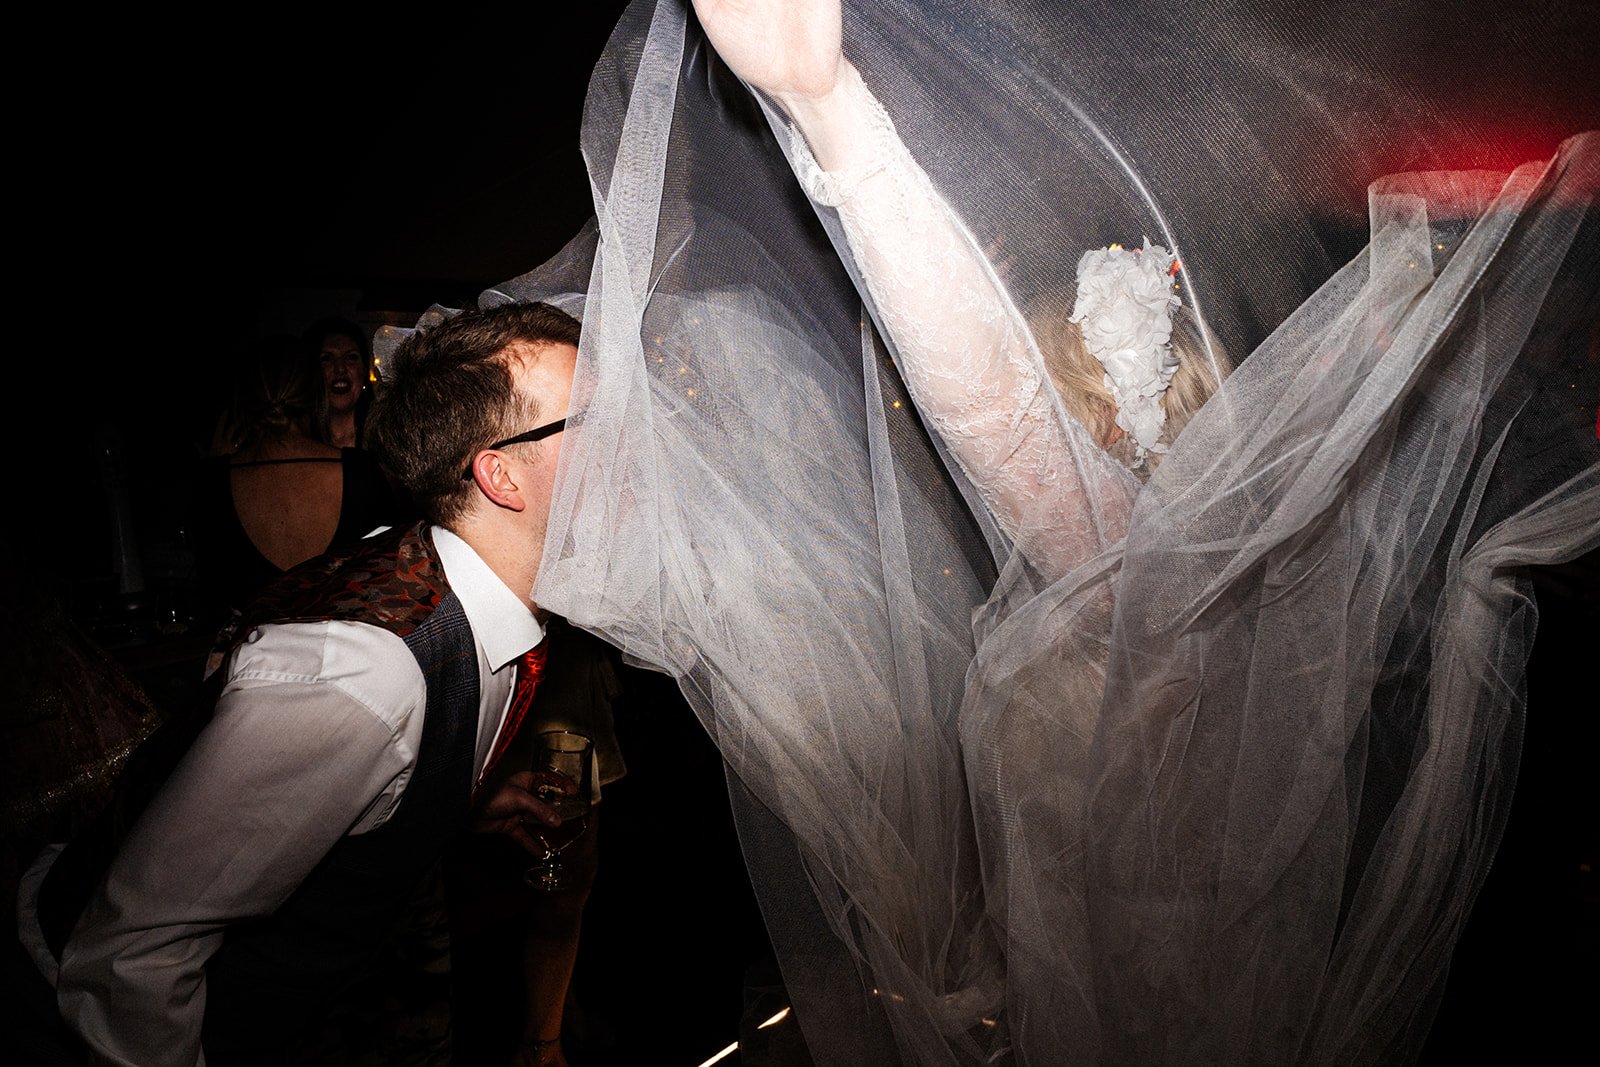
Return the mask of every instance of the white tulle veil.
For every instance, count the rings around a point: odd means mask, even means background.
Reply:
[[[1432,3],[908,3],[846,5],[845,48],[942,194],[985,248],[1019,308],[1066,291],[1085,248],[1147,236],[1179,252],[1184,304],[1202,313],[1216,360],[1240,363],[1138,496],[1126,541],[1088,546],[1082,567],[1047,581],[1017,555],[918,421],[832,213],[812,207],[792,178],[777,117],[721,66],[683,2],[641,0],[624,17],[592,79],[583,129],[596,221],[550,264],[484,294],[484,302],[553,298],[584,318],[578,380],[537,600],[676,678],[725,757],[748,862],[815,1063],[1393,1062],[1419,1049],[1460,928],[1495,850],[1516,775],[1533,607],[1521,566],[1569,559],[1600,541],[1600,456],[1595,427],[1598,143],[1587,135],[1512,171],[1438,171],[1492,134],[1489,79],[1522,80],[1521,129],[1579,133],[1580,54],[1596,25],[1577,5],[1541,4],[1543,21]]]

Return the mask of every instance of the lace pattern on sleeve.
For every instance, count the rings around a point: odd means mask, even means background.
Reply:
[[[820,168],[799,130],[789,129],[790,157],[802,186],[816,204],[836,211],[854,260],[858,284],[863,285],[917,407],[979,491],[989,509],[1026,559],[1047,579],[1059,578],[1123,537],[1137,480],[1106,454],[1060,404],[1027,328],[982,252],[899,139],[889,116],[856,76],[847,86],[852,122],[851,165],[831,172]]]

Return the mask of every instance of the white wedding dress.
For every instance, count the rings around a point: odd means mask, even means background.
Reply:
[[[846,14],[846,49],[888,116],[865,123],[877,163],[853,173],[822,175],[778,114],[759,105],[713,56],[682,5],[666,0],[629,9],[592,80],[584,130],[597,221],[554,261],[483,299],[554,299],[582,313],[585,337],[537,600],[676,678],[724,754],[747,860],[813,1060],[818,1063],[1392,1062],[1419,1049],[1457,936],[1497,844],[1514,780],[1533,607],[1520,566],[1568,559],[1600,543],[1600,462],[1591,367],[1600,147],[1592,135],[1568,138],[1554,159],[1505,173],[1366,174],[1396,144],[1419,157],[1463,134],[1460,116],[1418,97],[1407,65],[1373,45],[1365,5],[1333,3],[1289,21],[1152,1],[1075,7],[891,3]],[[1018,309],[1061,292],[1084,248],[1147,235],[1180,252],[1185,296],[1243,361],[1143,487],[1065,414]],[[1370,185],[1365,248],[1335,216]],[[1476,58],[1534,46],[1497,24]],[[1428,4],[1397,3],[1380,17],[1404,25]]]

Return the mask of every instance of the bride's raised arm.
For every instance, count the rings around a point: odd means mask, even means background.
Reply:
[[[914,401],[1025,558],[1047,578],[1057,578],[1122,538],[1136,483],[1059,404],[1022,317],[977,244],[900,141],[889,118],[841,52],[839,0],[696,0],[695,8],[713,45],[735,73],[782,108],[798,131],[790,148],[798,178],[814,201],[837,212],[858,271]]]

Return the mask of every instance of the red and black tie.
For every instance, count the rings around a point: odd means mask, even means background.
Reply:
[[[529,650],[517,661],[513,693],[503,726],[477,783],[481,786],[514,738],[532,703],[534,695],[545,665],[547,641],[542,641]]]

